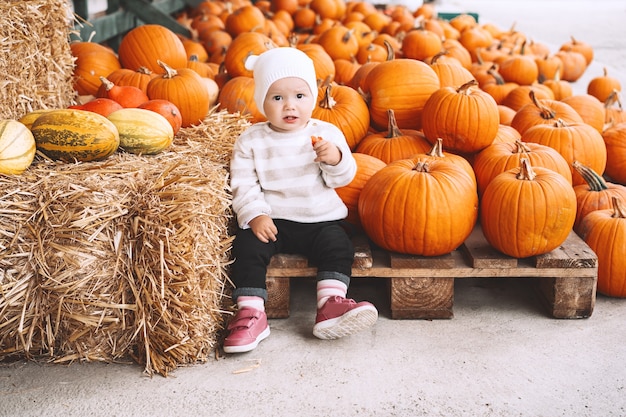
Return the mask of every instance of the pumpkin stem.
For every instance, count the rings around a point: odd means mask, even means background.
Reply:
[[[614,211],[613,215],[611,216],[614,218],[626,218],[626,209],[622,203],[619,197],[615,196],[612,196],[612,200]]]
[[[388,40],[384,40],[383,43],[386,49],[387,55],[386,61],[393,61],[395,58],[395,52],[392,45],[391,44]]]
[[[540,113],[540,115],[543,119],[548,120],[554,119],[554,118],[556,114],[553,110],[548,107],[541,104],[539,99],[536,96],[535,92],[531,89],[529,93],[529,95],[533,104],[539,109]]]
[[[294,32],[291,32],[289,36],[288,37],[288,45],[291,47],[295,47],[298,45],[299,39],[298,35]]]
[[[402,136],[402,133],[399,128],[395,117],[395,113],[392,108],[387,110],[388,120],[388,132],[386,138],[389,138],[388,139],[397,137]]]
[[[177,71],[162,61],[161,60],[157,60],[157,64],[166,71],[163,77],[164,78],[174,78],[178,73]]]
[[[494,63],[486,72],[494,78],[497,85],[502,85],[506,84],[504,79],[500,74],[497,69],[497,65]]]
[[[348,43],[353,36],[354,34],[354,29],[350,29],[345,32],[341,39],[343,43]]]
[[[478,83],[475,79],[471,79],[471,80],[461,86],[457,89],[457,93],[461,93],[468,94],[471,92],[471,87],[478,85]]]
[[[428,172],[429,168],[429,163],[423,160],[419,160],[414,167],[413,170],[419,172]]]
[[[613,104],[617,103],[619,110],[622,110],[622,104],[619,98],[619,94],[618,90],[614,89],[613,90],[609,95],[605,101],[605,108],[610,108]]]
[[[437,138],[437,139],[431,150],[427,153],[428,156],[441,158],[445,157],[442,146],[443,140],[442,138]]]
[[[483,65],[485,62],[481,52],[482,51],[482,47],[477,47],[475,50],[476,60],[478,65]]]
[[[525,55],[526,51],[527,41],[525,40],[523,40],[520,47],[520,51],[519,54],[521,55]]]
[[[449,53],[447,50],[444,49],[432,57],[430,64],[432,65],[436,63],[440,57],[441,57]]]
[[[104,76],[100,76],[99,78],[102,84],[104,85],[107,92],[109,91],[115,86],[113,82],[109,80],[105,77]]]
[[[532,151],[528,145],[522,141],[518,139],[516,139],[514,143],[516,147],[515,154],[525,153],[526,154],[532,152]]]
[[[323,99],[319,102],[319,106],[324,109],[332,109],[336,104],[336,100],[332,97],[331,92],[331,84],[329,84],[325,87]]]
[[[608,186],[604,179],[590,167],[584,165],[578,161],[574,161],[572,164],[575,169],[583,178],[589,186],[590,191],[600,191],[607,190]]]
[[[520,180],[527,180],[531,181],[535,179],[536,175],[536,174],[532,168],[532,167],[528,158],[521,158],[520,161],[520,170],[516,177]]]
[[[140,66],[137,70],[137,72],[142,73],[140,74],[148,75],[152,74],[152,71],[148,68],[144,66]]]

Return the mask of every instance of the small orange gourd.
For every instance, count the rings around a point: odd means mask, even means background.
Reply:
[[[120,86],[113,83],[105,77],[99,77],[104,87],[104,90],[99,90],[98,97],[111,99],[119,103],[123,108],[132,108],[138,106],[149,99],[148,95],[138,87],[130,86]]]

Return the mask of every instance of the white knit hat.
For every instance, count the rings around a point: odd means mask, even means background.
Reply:
[[[316,101],[318,92],[317,79],[314,65],[312,59],[302,51],[294,47],[277,47],[268,50],[259,55],[252,55],[247,58],[245,62],[245,68],[252,71],[255,85],[254,98],[256,104],[259,111],[264,115],[263,105],[267,92],[271,85],[277,80],[289,77],[295,77],[303,79],[310,87],[314,101]]]

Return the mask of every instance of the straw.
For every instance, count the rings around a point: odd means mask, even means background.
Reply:
[[[217,334],[223,325],[224,303],[230,288],[228,277],[232,228],[231,200],[228,182],[228,163],[234,139],[250,124],[240,115],[214,110],[199,126],[181,129],[170,149],[155,156],[139,156],[119,151],[104,161],[72,164],[55,163],[39,156],[23,175],[0,178],[0,359],[14,356],[65,363],[75,361],[127,361],[129,357],[142,364],[146,373],[166,375],[180,365],[206,361],[215,349]]]
[[[68,41],[70,31],[73,27],[73,19],[69,0],[3,0],[0,4],[0,76],[0,119],[18,119],[30,111],[51,108],[61,108],[69,106],[76,97],[72,81],[74,61]]]

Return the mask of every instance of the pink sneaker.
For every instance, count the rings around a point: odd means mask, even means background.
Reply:
[[[375,324],[378,316],[378,310],[370,303],[365,301],[357,303],[353,300],[335,296],[328,299],[324,305],[317,311],[316,322],[313,329],[313,334],[320,339],[335,339],[350,335],[360,331]]]
[[[248,307],[244,307],[239,309],[227,327],[230,332],[224,342],[224,351],[227,353],[240,353],[250,351],[257,347],[258,343],[270,335],[270,330],[265,312]]]

